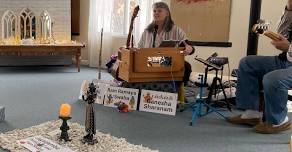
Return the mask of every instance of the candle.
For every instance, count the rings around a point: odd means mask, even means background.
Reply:
[[[62,104],[60,108],[60,117],[70,117],[71,111],[71,106],[67,103],[63,104]]]

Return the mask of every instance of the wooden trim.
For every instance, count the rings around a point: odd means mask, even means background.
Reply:
[[[80,35],[80,0],[71,0],[71,35]]]
[[[232,47],[232,43],[230,42],[209,42],[195,41],[190,41],[191,45],[195,46],[199,46],[214,47]]]

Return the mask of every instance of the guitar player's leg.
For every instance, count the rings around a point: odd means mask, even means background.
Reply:
[[[281,61],[278,57],[274,56],[249,56],[242,58],[239,65],[238,74],[238,78],[236,96],[236,104],[237,108],[244,109],[255,110],[259,110],[259,84],[261,83],[258,81],[263,79],[264,75],[274,70],[285,68],[285,61]]]
[[[263,116],[262,112],[259,112],[259,102],[260,98],[259,89],[260,89],[259,85],[265,75],[270,72],[276,70],[286,68],[286,61],[282,61],[276,56],[248,56],[243,58],[242,58],[239,64],[238,75],[238,79],[236,91],[236,104],[237,108],[246,110],[243,114],[235,116],[229,117],[227,120],[231,123],[236,124],[249,125],[254,126],[259,124]]]
[[[286,69],[281,69],[270,72],[264,76],[263,80],[263,84],[265,104],[265,112],[264,114],[267,122],[273,124],[279,124],[284,121],[284,120],[287,115],[287,107],[288,95],[288,91],[292,86],[292,67],[287,67]],[[291,66],[292,62],[290,65]]]

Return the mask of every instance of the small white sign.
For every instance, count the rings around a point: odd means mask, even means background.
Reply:
[[[177,101],[177,97],[178,95],[174,93],[162,92],[158,91],[146,90],[141,90],[141,94],[140,101],[139,110],[141,111],[157,113],[171,115],[175,115],[176,113]]]
[[[110,84],[102,82],[97,82],[96,84],[95,82],[97,94],[95,102],[99,104],[103,104],[104,99],[107,89],[110,85]]]
[[[85,79],[82,83],[80,88],[79,99],[82,100],[82,95],[86,94],[86,93],[88,89],[88,81],[86,80]]]
[[[96,94],[97,92],[95,103],[102,104],[103,104],[104,98],[108,87],[110,86],[114,86],[114,84],[113,83],[109,81],[105,81],[99,80],[94,79],[92,82],[93,82],[96,88]],[[89,83],[91,82],[89,82],[85,80],[84,80],[82,84],[81,85],[79,97],[80,100],[83,100],[82,97],[84,94],[86,97],[87,92],[89,89]]]
[[[48,139],[43,137],[44,136],[36,136],[34,137],[30,137],[25,139],[19,140],[18,141],[19,144],[32,152],[74,152],[71,149],[63,147],[56,143],[51,140]]]
[[[118,107],[116,105],[121,103],[125,103],[128,107],[129,110],[136,110],[137,108],[138,95],[139,91],[138,89],[132,89],[128,88],[116,87],[109,86],[106,91],[105,96],[104,102],[104,106],[114,107]]]

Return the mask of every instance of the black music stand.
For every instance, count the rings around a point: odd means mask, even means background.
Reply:
[[[204,85],[207,85],[207,76],[209,71],[211,71],[215,70],[215,77],[214,77],[210,87],[209,88],[209,92],[208,96],[206,100],[206,103],[210,104],[212,99],[212,95],[217,94],[217,89],[218,91],[217,84],[219,84],[219,89],[221,89],[224,96],[224,101],[226,105],[228,110],[231,111],[231,107],[229,101],[227,99],[226,92],[225,94],[224,88],[222,82],[222,74],[220,79],[218,76],[218,72],[221,71],[223,71],[223,65],[221,66],[219,66],[208,61],[200,58],[196,58],[194,59],[202,63],[206,66],[205,71]]]
[[[203,75],[199,75],[199,80],[201,80],[201,82],[200,83],[196,83],[194,84],[200,88],[199,94],[199,98],[197,99],[195,104],[191,106],[192,110],[192,118],[189,124],[190,124],[191,127],[193,124],[197,119],[197,118],[205,116],[213,112],[214,112],[225,119],[228,119],[222,114],[221,114],[219,110],[212,105],[211,106],[211,101],[213,93],[214,91],[216,95],[217,85],[218,82],[219,84],[219,85],[222,90],[224,95],[225,103],[226,104],[229,111],[231,111],[231,108],[226,95],[223,87],[221,78],[218,77],[218,71],[223,71],[223,65],[221,66],[216,65],[206,60],[200,58],[196,58],[194,59],[206,65],[205,72],[205,76],[203,79]],[[207,80],[208,71],[213,71],[211,70],[215,70],[216,74],[214,78],[213,79],[211,86],[208,88],[210,89],[208,95],[207,99],[203,99],[203,88],[204,88],[208,87]],[[203,114],[202,109],[204,106],[206,109],[206,110]]]

